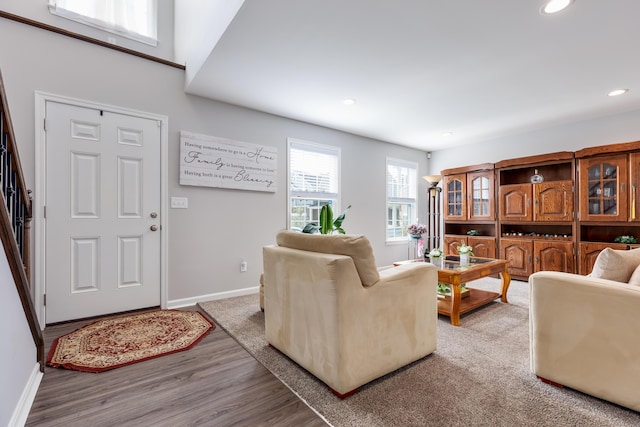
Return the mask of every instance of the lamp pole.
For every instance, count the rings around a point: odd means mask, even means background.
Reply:
[[[426,241],[428,251],[439,247],[441,237],[440,204],[440,195],[443,189],[437,186],[441,179],[440,175],[423,176],[423,178],[431,185],[428,189],[427,218],[427,237]]]

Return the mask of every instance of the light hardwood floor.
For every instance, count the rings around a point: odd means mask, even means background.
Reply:
[[[47,367],[25,426],[87,426],[91,427],[158,426],[324,426],[328,425],[223,330],[218,326],[192,349],[97,374]],[[50,349],[52,340],[90,322],[80,321],[46,327],[44,332],[46,352]]]

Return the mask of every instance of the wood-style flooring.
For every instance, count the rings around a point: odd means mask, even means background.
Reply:
[[[217,327],[192,349],[96,374],[47,367],[25,426],[85,426],[92,427],[159,426],[327,426],[325,422],[292,392],[250,355],[220,327]],[[46,327],[44,334],[47,353],[54,339],[90,322],[80,321]]]

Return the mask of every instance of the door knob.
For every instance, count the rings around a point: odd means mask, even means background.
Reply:
[[[155,232],[156,231],[158,230],[158,226],[156,225],[151,225],[150,228],[150,230]]]

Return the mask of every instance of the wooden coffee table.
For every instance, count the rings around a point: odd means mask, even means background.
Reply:
[[[460,256],[447,256],[432,260],[420,259],[396,262],[393,266],[416,262],[432,262],[438,269],[438,281],[451,285],[452,294],[451,298],[438,298],[438,313],[449,317],[453,326],[460,326],[460,315],[485,305],[498,298],[504,303],[508,303],[507,293],[510,282],[510,275],[508,269],[509,261],[498,259],[470,257],[468,263],[460,263]],[[469,297],[461,298],[461,284],[496,274],[501,276],[501,292],[493,292],[467,287],[469,291]]]

